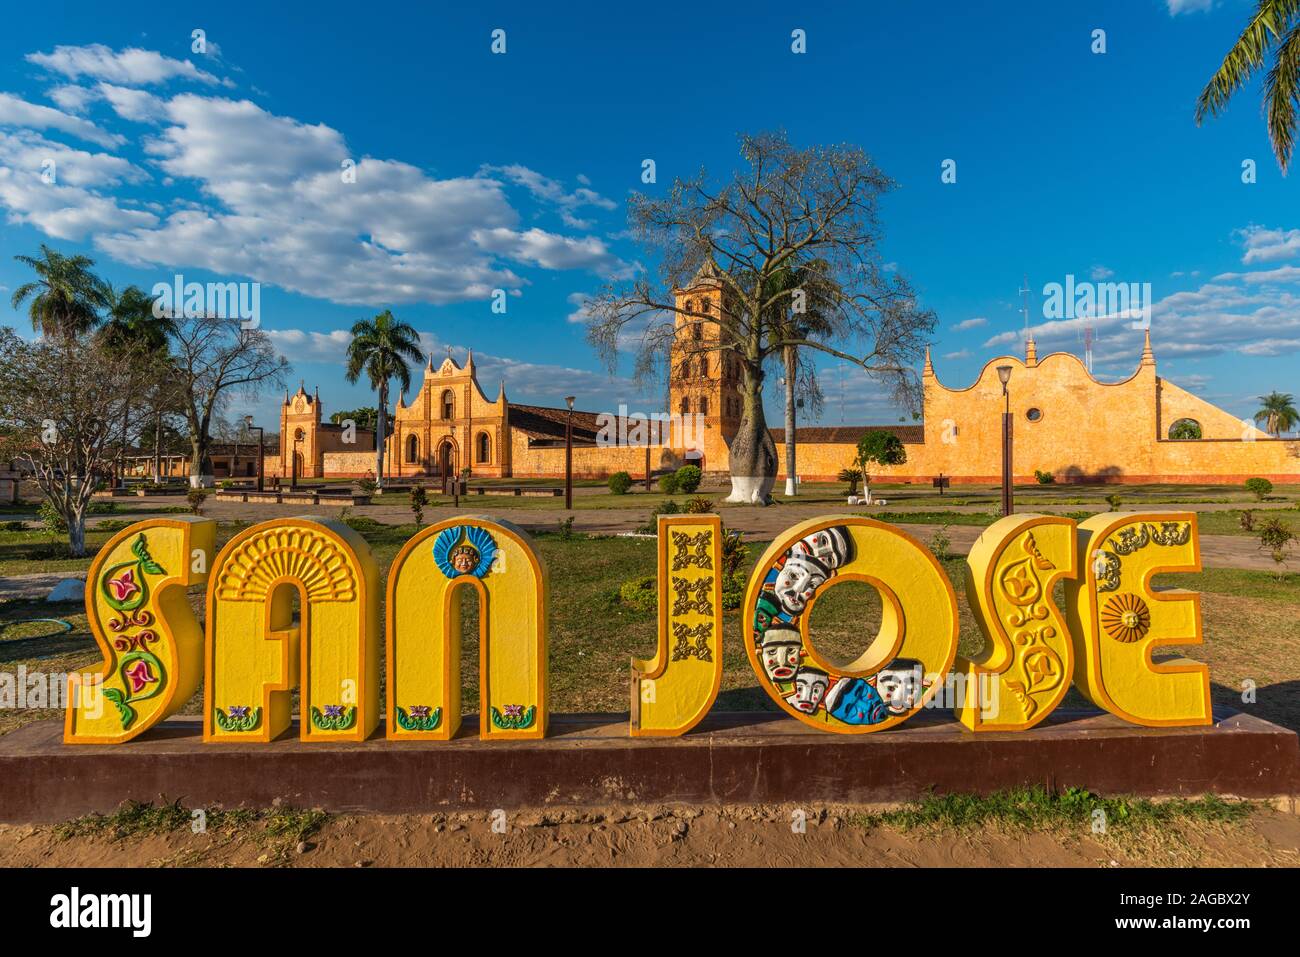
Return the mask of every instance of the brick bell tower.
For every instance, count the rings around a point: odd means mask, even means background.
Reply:
[[[739,361],[731,352],[718,349],[721,328],[708,318],[723,315],[725,307],[722,282],[715,263],[710,259],[699,270],[687,288],[672,290],[678,310],[675,320],[676,335],[671,354],[669,400],[671,414],[690,417],[697,450],[683,449],[678,435],[672,440],[676,450],[689,464],[698,464],[707,473],[726,474],[729,466],[729,447],[740,422],[742,403],[738,389],[741,379]]]

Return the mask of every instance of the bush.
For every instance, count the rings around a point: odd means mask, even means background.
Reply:
[[[702,479],[702,471],[698,466],[690,465],[684,465],[675,472],[677,491],[686,494],[693,494],[698,488]]]
[[[841,469],[836,477],[841,481],[849,482],[849,486],[846,493],[848,495],[856,495],[858,484],[863,479],[863,469],[854,467]]]
[[[948,534],[949,525],[945,524],[934,532],[928,546],[933,555],[940,560],[950,558],[951,540]]]
[[[1282,577],[1281,565],[1286,562],[1289,552],[1297,538],[1292,529],[1278,518],[1270,518],[1260,523],[1259,528],[1260,549],[1268,551],[1277,565],[1278,577]]]
[[[722,587],[722,605],[725,610],[734,610],[740,607],[743,602],[747,581],[745,576],[737,573],[724,576]]]
[[[657,516],[664,514],[678,514],[682,511],[674,500],[666,500],[651,510],[647,523],[637,528],[636,532],[640,534],[656,534],[658,529],[657,522]]]
[[[1245,480],[1244,486],[1246,490],[1255,496],[1256,500],[1263,501],[1273,490],[1273,484],[1268,479],[1256,477]]]
[[[714,505],[712,500],[702,497],[697,496],[687,500],[684,507],[684,511],[688,514],[706,514],[713,511]]]
[[[373,496],[378,490],[378,484],[371,474],[365,476],[354,481],[354,486],[360,494]]]
[[[625,495],[629,490],[634,482],[627,471],[619,471],[610,475],[607,481],[608,486],[611,493],[617,495]]]
[[[1251,532],[1255,531],[1254,512],[1255,511],[1248,509],[1241,512],[1239,520],[1240,526],[1244,531]]]
[[[1112,511],[1117,511],[1120,509],[1122,501],[1119,495],[1115,493],[1106,495],[1105,500]]]
[[[1054,475],[1050,472],[1039,470],[1035,470],[1034,474],[1037,482],[1042,485],[1054,484]]]
[[[724,576],[729,577],[741,574],[743,565],[749,553],[749,547],[744,541],[743,532],[732,529],[723,529],[721,565]]]
[[[655,611],[658,606],[656,575],[648,575],[624,581],[619,588],[619,599],[625,604],[642,611]]]
[[[666,495],[676,494],[679,490],[678,477],[676,473],[668,473],[658,478],[658,485],[660,492]]]
[[[68,534],[68,527],[64,518],[49,500],[45,499],[40,504],[38,511],[38,516],[44,530],[51,535]]]
[[[195,515],[202,515],[205,501],[209,493],[206,488],[194,487],[187,490],[187,499],[190,512]]]
[[[26,530],[24,521],[18,520],[10,520],[0,523],[0,531],[11,532],[22,532]]]

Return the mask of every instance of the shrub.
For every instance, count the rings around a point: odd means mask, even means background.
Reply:
[[[1039,470],[1035,470],[1034,474],[1037,482],[1041,485],[1054,484],[1054,474],[1050,472]]]
[[[668,473],[661,476],[658,480],[658,486],[661,493],[668,495],[676,494],[679,490],[678,479],[676,473]]]
[[[20,520],[10,520],[0,523],[0,531],[11,532],[21,532],[25,531],[25,523]]]
[[[561,540],[566,541],[573,539],[574,535],[573,531],[574,517],[572,515],[563,519],[558,522],[558,534]]]
[[[1263,501],[1273,490],[1273,484],[1268,479],[1256,477],[1245,480],[1244,486],[1246,490],[1255,496],[1256,500]]]
[[[842,468],[836,477],[841,481],[849,482],[849,486],[846,493],[848,495],[856,495],[858,484],[863,478],[863,472],[861,468]]]
[[[410,489],[410,507],[413,514],[417,531],[423,526],[424,509],[428,504],[427,492],[421,484],[415,483]]]
[[[1254,511],[1248,509],[1242,511],[1239,518],[1240,526],[1244,531],[1251,532],[1255,530],[1254,515]]]
[[[686,494],[693,494],[698,488],[702,479],[702,471],[698,466],[690,465],[684,465],[675,472],[677,491]]]
[[[712,512],[714,507],[713,500],[698,496],[687,500],[684,507],[684,511],[688,514],[706,514]]]
[[[67,534],[69,528],[64,518],[49,500],[45,499],[40,504],[38,511],[38,516],[44,530],[51,535]]]
[[[619,599],[625,604],[642,611],[653,611],[657,609],[658,603],[656,575],[648,575],[624,581],[619,588]]]
[[[722,573],[727,576],[739,575],[749,552],[749,547],[744,541],[742,531],[731,529],[724,529],[723,533],[721,555]]]
[[[209,494],[207,488],[195,487],[191,487],[187,492],[187,500],[190,512],[195,515],[202,515],[205,501]]]
[[[355,480],[354,485],[358,492],[364,495],[374,495],[378,490],[378,484],[372,474],[368,473],[367,475]]]
[[[1278,518],[1269,518],[1261,523],[1259,527],[1260,548],[1269,551],[1271,556],[1277,565],[1279,580],[1282,576],[1282,564],[1287,560],[1288,554],[1296,540],[1296,536],[1292,529]]]
[[[1105,500],[1112,511],[1117,511],[1120,509],[1122,501],[1120,496],[1114,492],[1106,496]]]
[[[724,576],[722,586],[722,605],[725,610],[733,610],[739,608],[743,602],[747,581],[744,575],[738,573]]]
[[[618,471],[609,476],[607,483],[611,493],[617,495],[622,495],[627,493],[631,489],[633,482],[628,472],[624,471]]]
[[[950,557],[951,540],[948,534],[949,525],[945,524],[941,528],[936,530],[931,538],[928,547],[937,559],[943,560]]]
[[[658,528],[656,518],[662,514],[679,514],[681,510],[677,503],[671,499],[663,502],[651,510],[647,523],[635,529],[640,534],[656,534]]]

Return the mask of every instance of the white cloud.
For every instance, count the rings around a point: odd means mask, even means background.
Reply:
[[[987,324],[987,317],[975,317],[969,319],[963,320],[955,324],[952,328],[956,331],[964,331],[969,329],[981,327]]]
[[[956,360],[969,358],[971,354],[969,350],[964,349],[943,354],[941,358],[948,360]]]
[[[1209,11],[1218,0],[1166,0],[1166,5],[1170,16],[1177,16],[1185,13]]]
[[[1257,226],[1250,226],[1237,233],[1242,239],[1245,252],[1242,258],[1244,264],[1273,262],[1296,258],[1300,253],[1300,229],[1269,229]]]
[[[209,85],[230,84],[198,68],[189,60],[177,60],[152,51],[134,48],[115,51],[101,43],[84,46],[57,45],[51,53],[31,53],[26,58],[29,62],[73,80],[88,77],[128,86],[135,86],[159,84],[175,79],[189,80]]]
[[[46,106],[31,103],[7,93],[0,93],[0,125],[38,129],[53,129],[105,147],[115,147],[124,143],[126,138],[105,131],[89,121]]]
[[[73,113],[83,112],[89,104],[98,98],[96,92],[91,88],[75,85],[61,85],[50,89],[47,93],[48,97],[64,110]]]
[[[1089,273],[1090,277],[1093,281],[1101,281],[1109,278],[1114,275],[1114,271],[1103,265],[1098,264],[1092,266]]]
[[[438,304],[488,298],[497,287],[517,293],[525,284],[507,262],[553,269],[590,269],[603,276],[625,275],[629,269],[599,238],[570,238],[537,228],[518,230],[519,215],[509,204],[501,181],[486,175],[438,180],[401,161],[361,158],[355,165],[355,182],[343,182],[342,163],[353,155],[342,135],[330,127],[271,114],[250,101],[180,94],[168,101],[151,101],[149,109],[161,109],[162,130],[145,139],[145,149],[168,178],[195,182],[207,201],[198,207],[180,208],[159,225],[97,237],[96,244],[115,258],[134,264],[200,267],[222,274],[238,274],[318,298],[350,304],[428,302]]]
[[[117,115],[126,120],[141,122],[151,122],[162,118],[165,112],[165,105],[162,100],[146,91],[100,82],[96,89],[97,94],[106,100]]]

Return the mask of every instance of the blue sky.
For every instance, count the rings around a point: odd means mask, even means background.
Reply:
[[[294,15],[285,4],[154,5],[50,2],[10,8],[0,46],[0,322],[29,331],[7,294],[27,277],[12,257],[47,242],[64,252],[85,251],[115,284],[246,279],[262,283],[261,322],[309,385],[319,384],[327,412],[367,403],[366,388],[342,382],[343,329],[387,306],[415,325],[438,355],[473,348],[489,396],[504,376],[512,400],[556,405],[570,392],[588,409],[656,407],[628,378],[629,362],[611,379],[586,343],[577,303],[605,282],[655,266],[624,234],[629,191],[658,191],[703,167],[719,177],[737,167],[736,132],[783,126],[799,145],[847,141],[863,146],[900,187],[884,201],[882,261],[897,264],[939,316],[933,359],[944,384],[966,386],[989,358],[1021,348],[1021,276],[1028,275],[1039,352],[1081,349],[1080,323],[1045,319],[1042,288],[1067,277],[1152,284],[1152,336],[1161,373],[1238,414],[1250,415],[1262,390],[1300,391],[1300,205],[1269,150],[1255,84],[1241,93],[1225,116],[1196,128],[1194,99],[1250,12],[1248,0],[1121,0],[924,4],[877,2],[854,4],[741,4],[565,5],[562,13],[529,3],[479,5],[312,3]],[[863,373],[823,363],[824,424],[886,422],[898,417]],[[1096,375],[1112,379],[1133,371],[1142,342],[1127,316],[1096,318]],[[234,406],[273,420],[278,397]],[[490,311],[490,289],[510,290],[506,315]],[[341,185],[341,160],[357,162],[357,183]],[[655,159],[658,184],[641,184],[643,159]],[[506,30],[506,54],[490,52],[493,29]],[[807,53],[791,52],[793,29],[806,30]],[[941,164],[956,161],[957,182],[941,183]],[[1245,159],[1256,161],[1257,183],[1241,182]],[[192,30],[205,30],[206,52],[192,51]],[[40,178],[47,158],[56,159],[56,183]],[[1092,53],[1095,29],[1105,30],[1106,53]]]

